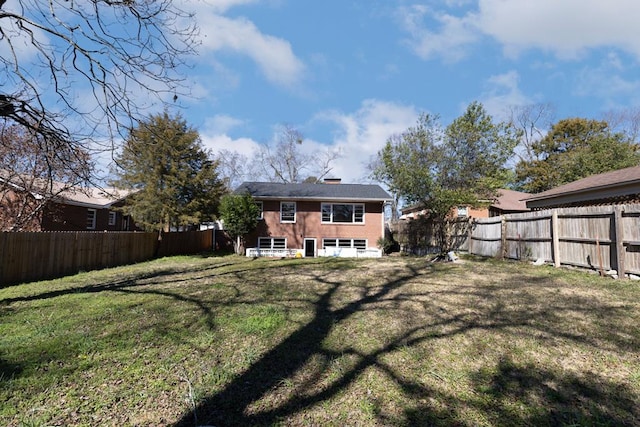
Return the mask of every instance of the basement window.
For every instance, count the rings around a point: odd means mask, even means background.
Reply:
[[[258,247],[261,249],[286,249],[286,238],[270,238],[260,237],[258,240]]]
[[[323,249],[330,248],[346,248],[367,249],[367,239],[323,239]]]

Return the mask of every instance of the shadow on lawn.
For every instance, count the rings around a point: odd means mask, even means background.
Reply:
[[[486,414],[490,414],[494,425],[511,425],[513,420],[519,420],[521,425],[549,426],[562,425],[612,425],[621,426],[634,424],[634,411],[637,417],[637,402],[628,388],[601,377],[596,373],[591,373],[587,380],[569,372],[562,375],[531,365],[520,366],[508,357],[503,357],[499,362],[495,374],[478,373],[474,379],[476,389],[486,392],[492,399],[481,407]],[[544,409],[524,417],[519,409],[518,405],[539,406],[544,401]],[[636,418],[635,423],[640,421]]]
[[[212,265],[206,265],[199,267],[188,267],[184,268],[166,267],[159,268],[149,272],[141,273],[133,273],[122,279],[113,281],[108,281],[101,283],[93,283],[81,286],[71,286],[66,288],[29,295],[23,296],[0,299],[0,306],[5,305],[7,306],[13,303],[43,300],[71,294],[86,293],[97,293],[111,291],[129,290],[138,287],[144,287],[162,284],[164,278],[168,278],[186,273],[200,273],[200,277],[192,275],[187,278],[175,279],[171,280],[171,284],[178,285],[184,281],[194,281],[215,276],[222,276],[226,274],[241,274],[252,269],[247,267],[238,268],[220,272],[218,271],[236,265],[244,266],[243,265],[230,262]],[[268,264],[260,267],[263,268],[269,268]],[[143,291],[147,293],[155,293],[152,291]],[[176,296],[172,294],[170,296]]]
[[[504,356],[499,362],[495,370],[478,372],[472,378],[475,397],[462,401],[452,397],[439,394],[430,394],[419,388],[415,394],[419,397],[429,397],[438,402],[440,407],[452,408],[447,411],[428,405],[421,405],[405,411],[405,419],[399,425],[426,425],[441,426],[478,424],[472,420],[464,421],[455,409],[472,409],[481,413],[485,424],[496,426],[638,426],[640,413],[637,407],[637,398],[630,389],[593,373],[588,380],[571,373],[558,374],[537,366],[529,365],[520,366],[508,356]]]
[[[332,282],[321,277],[314,278],[329,287],[315,303],[313,319],[269,351],[217,393],[205,397],[173,426],[180,427],[207,425],[224,426],[247,426],[278,425],[288,418],[335,396],[349,387],[369,368],[373,367],[392,380],[415,403],[397,415],[383,415],[378,411],[372,424],[389,425],[476,425],[478,420],[464,419],[464,411],[472,408],[493,425],[640,425],[640,411],[635,405],[638,397],[631,389],[594,374],[587,380],[569,373],[560,374],[530,365],[520,366],[507,356],[502,358],[494,370],[477,372],[470,380],[477,394],[462,401],[457,397],[426,386],[417,379],[404,377],[384,362],[384,356],[398,350],[439,338],[449,337],[475,330],[504,330],[514,327],[528,327],[534,331],[594,345],[590,338],[577,335],[564,335],[561,325],[553,325],[550,331],[543,330],[557,319],[554,310],[587,311],[593,307],[583,305],[585,301],[572,301],[569,306],[549,302],[539,312],[548,318],[542,323],[531,322],[534,314],[522,308],[513,310],[501,301],[493,301],[497,288],[519,286],[517,277],[509,284],[489,286],[476,291],[477,297],[491,302],[491,308],[480,309],[480,316],[453,315],[437,317],[431,324],[410,326],[385,345],[369,353],[347,350],[359,360],[324,388],[316,392],[294,394],[277,404],[256,407],[256,403],[279,386],[284,379],[290,379],[317,355],[327,360],[344,355],[326,349],[323,344],[334,326],[347,319],[354,313],[380,303],[406,301],[406,297],[393,296],[394,292],[414,278],[425,273],[412,266],[371,293],[363,292],[360,298],[340,308],[332,308],[332,299],[343,284],[339,281]],[[346,424],[361,425],[362,420],[346,420]],[[603,307],[603,312],[615,315],[621,315]],[[314,378],[307,383],[313,385]]]
[[[15,376],[20,374],[22,371],[22,367],[18,365],[11,363],[1,358],[0,359],[0,385],[4,381],[10,380]]]
[[[295,397],[275,408],[252,415],[245,415],[247,407],[281,382],[283,378],[290,378],[316,354],[329,354],[323,348],[322,342],[329,334],[333,326],[368,304],[377,302],[410,279],[419,273],[411,268],[410,273],[387,283],[376,292],[365,296],[339,309],[331,309],[331,300],[340,287],[341,282],[330,282],[316,276],[317,281],[326,284],[330,288],[315,302],[315,311],[313,319],[263,356],[241,375],[237,377],[220,392],[203,400],[193,411],[182,418],[175,426],[190,426],[204,424],[211,424],[219,426],[232,425],[270,425],[284,417],[328,398],[339,391],[355,379],[368,366],[375,364],[376,355],[365,355],[357,366],[346,373],[329,387],[316,395]]]
[[[392,380],[413,403],[394,415],[377,413],[371,424],[392,425],[475,425],[479,421],[463,419],[463,412],[470,409],[482,414],[484,422],[494,425],[640,425],[640,410],[634,405],[640,395],[595,373],[588,380],[570,373],[559,373],[536,366],[519,364],[509,356],[503,356],[494,367],[489,366],[474,374],[470,380],[473,393],[463,401],[458,397],[427,386],[417,378],[406,378],[383,361],[386,355],[427,342],[473,331],[512,331],[534,334],[540,340],[565,339],[596,348],[602,343],[577,331],[565,331],[563,313],[587,313],[596,310],[600,318],[617,319],[625,315],[624,308],[579,297],[540,301],[531,301],[527,290],[546,285],[546,281],[514,276],[508,283],[492,282],[479,286],[441,287],[429,285],[419,291],[404,294],[401,288],[429,272],[429,267],[408,264],[403,269],[385,271],[386,282],[376,287],[362,286],[359,296],[345,305],[336,307],[334,301],[346,285],[341,278],[331,280],[318,274],[312,279],[326,289],[314,302],[312,319],[274,347],[218,392],[204,397],[193,410],[185,414],[174,426],[214,425],[218,427],[236,425],[273,425],[339,395],[370,368],[374,368]],[[383,345],[367,353],[350,348],[346,351],[358,360],[323,388],[313,393],[295,393],[279,403],[257,408],[255,404],[279,386],[284,379],[292,379],[316,356],[329,361],[345,354],[326,349],[324,344],[335,326],[364,310],[395,308],[406,302],[419,303],[428,314],[428,324],[413,321]],[[251,265],[242,263],[236,267],[223,263],[188,271],[195,274],[186,279],[180,278],[183,271],[167,268],[115,282],[89,285],[0,300],[0,306],[14,302],[39,300],[74,293],[111,292],[156,294],[194,305],[207,319],[207,326],[213,330],[213,309],[216,303],[173,292],[169,286],[156,289],[155,285],[180,284],[181,280],[196,280],[229,274],[239,276],[253,269]],[[637,341],[626,341],[614,332],[605,336],[606,345],[637,352]],[[447,298],[464,298],[464,306],[452,312],[441,311]],[[0,358],[0,371],[4,375],[20,375],[20,367],[9,365]],[[318,377],[307,380],[311,389]],[[346,424],[363,424],[357,419]]]

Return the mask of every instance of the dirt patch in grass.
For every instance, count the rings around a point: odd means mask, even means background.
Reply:
[[[636,404],[640,397],[640,290],[635,282],[617,282],[578,272],[489,260],[466,259],[464,263],[429,263],[425,258],[254,260],[231,256],[222,258],[178,257],[129,267],[84,274],[66,279],[0,289],[0,422],[4,425],[455,425],[640,425],[640,413]]]

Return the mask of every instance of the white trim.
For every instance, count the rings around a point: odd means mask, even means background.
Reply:
[[[282,258],[287,257],[297,257],[300,252],[300,249],[269,249],[251,248],[246,249],[246,257],[280,257]]]
[[[304,238],[303,243],[303,256],[306,256],[307,245],[307,241],[313,241],[314,247],[314,252],[313,257],[316,257],[317,255],[318,250],[317,243],[317,239],[315,238]]]
[[[96,226],[97,214],[97,210],[93,208],[87,208],[86,229],[93,230],[95,230]],[[92,211],[93,215],[89,215]]]
[[[287,248],[287,239],[284,237],[258,237],[258,249],[281,250],[283,250]],[[284,241],[284,247],[275,247],[274,242],[276,240],[280,240]],[[270,241],[268,249],[267,247],[261,247],[261,241]]]
[[[296,223],[297,213],[297,203],[294,201],[281,201],[280,204],[280,223]],[[282,219],[283,209],[283,205],[285,204],[292,204],[293,206],[293,220],[284,220]]]
[[[264,209],[264,205],[263,201],[255,201],[256,204],[259,205],[260,211],[258,218],[260,220],[261,220],[265,217],[263,217]]]
[[[109,211],[108,214],[108,225],[111,226],[115,226],[117,221],[117,212],[115,211]]]
[[[335,248],[345,248],[363,250],[368,248],[368,239],[356,238],[322,238],[322,249]],[[364,247],[355,247],[355,240],[360,241],[364,241]],[[331,241],[331,240],[335,241],[336,246],[326,246],[326,241]],[[348,240],[349,246],[344,245]],[[342,240],[343,245],[340,245]]]
[[[365,203],[345,203],[327,202],[323,202],[320,209],[321,219],[321,224],[334,224],[361,225],[365,224],[366,207]],[[334,221],[334,205],[348,205],[352,207],[352,217],[350,222],[338,222]],[[330,206],[329,220],[327,222],[324,218],[323,211],[324,206]],[[356,207],[361,207],[362,211],[362,221],[355,221],[356,215]]]

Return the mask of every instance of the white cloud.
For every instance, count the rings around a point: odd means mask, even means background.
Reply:
[[[640,40],[636,18],[640,15],[640,3],[635,0],[613,0],[605,2],[598,0],[538,0],[534,2],[525,2],[518,0],[479,0],[480,11],[477,17],[477,25],[485,33],[493,37],[503,45],[506,51],[515,54],[522,50],[534,48],[551,51],[563,58],[573,58],[579,56],[587,49],[609,46],[619,48],[640,56]]]
[[[220,114],[207,119],[205,123],[205,132],[214,135],[226,134],[231,130],[245,123],[245,121],[228,115]]]
[[[340,151],[342,157],[334,162],[333,176],[341,178],[345,182],[358,182],[365,181],[368,174],[366,166],[370,161],[384,145],[390,136],[404,131],[415,124],[419,114],[414,107],[390,102],[370,99],[364,101],[359,109],[352,113],[346,114],[335,111],[329,111],[318,115],[317,119],[329,120],[338,126],[337,135],[331,144],[332,149]]]
[[[200,3],[212,8],[217,12],[221,13],[225,12],[233,7],[238,6],[255,3],[259,0],[205,0]],[[189,0],[184,0],[187,2]]]
[[[235,151],[249,158],[251,158],[255,152],[259,149],[259,143],[249,138],[240,138],[234,139],[225,134],[214,134],[200,133],[200,134],[204,148],[209,149],[215,154],[223,150]]]
[[[562,59],[577,59],[591,49],[606,47],[621,49],[640,58],[640,34],[636,20],[640,13],[640,3],[636,0],[613,0],[605,2],[601,0],[539,0],[533,1],[511,0],[478,0],[476,10],[471,10],[460,16],[451,15],[440,10],[434,11],[422,6],[399,9],[405,30],[412,35],[411,45],[420,57],[429,58],[438,55],[447,60],[461,59],[467,50],[483,36],[488,36],[501,44],[506,55],[514,57],[526,50],[535,49],[550,52]],[[440,28],[431,31],[424,22],[425,17],[431,17],[440,24]]]
[[[247,56],[255,62],[269,81],[280,86],[291,87],[300,83],[305,71],[305,64],[295,55],[289,42],[283,39],[263,33],[254,23],[245,18],[230,18],[217,14],[215,10],[200,8],[196,16],[200,23],[203,51],[230,51]]]
[[[45,46],[51,43],[51,39],[47,33],[36,27],[32,26],[28,27],[32,33],[18,27],[13,19],[6,18],[2,20],[2,30],[5,36],[0,39],[0,55],[6,62],[20,66],[22,68],[21,72],[27,74],[32,78],[36,79],[40,77],[38,74],[40,61],[38,57],[39,52],[32,40],[36,40]],[[15,74],[13,69],[8,69],[9,73],[5,76],[0,76],[0,85],[4,85],[3,92],[11,92],[16,88],[6,88],[7,85],[18,87],[21,83],[21,78]],[[17,1],[9,0],[3,7],[3,11],[10,13],[22,14],[20,5]],[[45,85],[48,78],[48,74],[42,70],[42,84]]]
[[[526,96],[519,87],[520,76],[517,71],[512,70],[503,74],[491,76],[487,81],[487,89],[482,95],[480,100],[488,113],[500,120],[506,119],[509,113],[509,108],[513,106],[523,106],[533,103],[532,99]]]
[[[346,183],[366,182],[368,173],[366,166],[383,146],[391,135],[400,133],[415,125],[419,112],[412,106],[377,100],[365,100],[357,111],[350,113],[344,113],[333,110],[320,113],[312,120],[333,123],[336,127],[334,140],[327,144],[319,142],[311,138],[307,138],[300,147],[303,153],[322,153],[328,151],[340,153],[340,157],[332,162],[333,168],[331,176],[340,178]],[[250,159],[260,149],[261,144],[249,138],[232,138],[225,132],[243,123],[239,120],[228,116],[217,116],[207,120],[204,131],[200,133],[203,145],[215,153],[224,149],[238,152]]]
[[[637,99],[640,95],[640,80],[636,79],[631,79],[624,76],[624,68],[615,57],[610,56],[599,65],[595,66],[585,66],[576,76],[577,82],[572,94],[579,96],[596,96],[604,100],[605,106],[609,107],[613,107],[617,104],[616,99],[620,97],[632,97]]]
[[[398,9],[398,16],[404,28],[412,37],[405,41],[417,55],[424,59],[429,59],[435,56],[440,56],[449,61],[453,62],[462,59],[466,54],[466,47],[477,40],[477,32],[469,25],[469,21],[465,18],[458,18],[452,15],[434,11],[424,6],[414,5],[413,7]],[[423,25],[425,16],[429,16],[438,22],[440,28],[436,30],[430,30]]]

